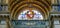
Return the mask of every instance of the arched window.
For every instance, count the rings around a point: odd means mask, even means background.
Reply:
[[[42,15],[39,11],[35,10],[25,10],[19,14],[18,19],[19,20],[43,20],[43,16]]]

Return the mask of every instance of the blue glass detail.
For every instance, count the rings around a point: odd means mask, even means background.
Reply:
[[[2,6],[0,6],[0,11],[2,11]]]
[[[60,6],[58,6],[58,11],[60,11]]]

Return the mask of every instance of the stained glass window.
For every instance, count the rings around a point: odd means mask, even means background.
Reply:
[[[5,25],[6,23],[6,21],[0,21],[0,25]]]
[[[13,20],[11,21],[13,28],[49,28],[49,21],[41,20]]]
[[[0,11],[2,11],[2,6],[0,6]]]
[[[43,18],[42,14],[38,11],[34,10],[26,10],[22,12],[21,12],[18,17],[18,20],[42,20]]]
[[[60,6],[52,6],[52,7],[53,10],[51,11],[60,12]]]
[[[8,6],[3,6],[3,11],[8,11]]]

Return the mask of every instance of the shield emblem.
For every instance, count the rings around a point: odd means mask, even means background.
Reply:
[[[34,16],[34,12],[32,11],[28,11],[27,14],[28,19],[32,19]]]

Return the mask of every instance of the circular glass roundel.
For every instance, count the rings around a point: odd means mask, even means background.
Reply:
[[[18,20],[43,20],[43,16],[42,15],[39,11],[33,10],[26,10],[22,12],[21,12],[18,17]]]

